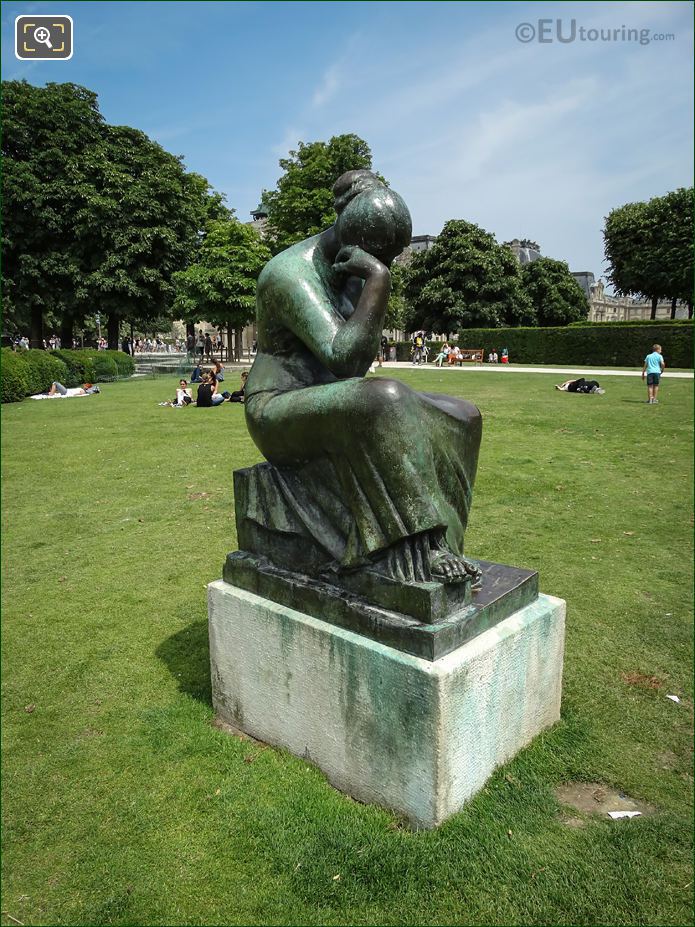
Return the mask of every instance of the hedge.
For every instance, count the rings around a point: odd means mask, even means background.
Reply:
[[[61,360],[66,366],[68,371],[64,385],[68,387],[75,387],[81,385],[86,382],[93,382],[95,379],[95,373],[92,358],[92,354],[96,352],[61,349],[49,352],[55,357]]]
[[[564,327],[485,329],[467,329],[459,332],[457,344],[462,348],[483,348],[486,357],[494,348],[499,355],[503,347],[509,350],[510,363],[630,367],[640,366],[654,343],[660,343],[667,367],[693,368],[693,321],[656,322],[641,321],[622,323],[582,323]],[[411,346],[408,341],[397,344],[398,361],[410,361]],[[430,360],[434,360],[442,341],[428,342],[430,349]]]
[[[108,380],[113,380],[117,378],[118,374],[118,369],[114,360],[112,357],[106,356],[106,352],[99,352],[99,355],[93,358],[93,363],[95,374],[95,380],[102,382]]]
[[[119,377],[128,377],[132,376],[135,370],[135,362],[132,356],[121,351],[115,351],[110,350],[106,351],[97,352],[95,356],[108,356],[113,360],[116,366]]]
[[[87,382],[100,382],[133,375],[135,366],[133,358],[121,351],[74,350],[63,349],[49,352],[38,350],[16,352],[6,348],[2,350],[0,368],[2,402],[21,401],[25,396],[47,391],[55,379],[67,387],[75,387]]]
[[[64,382],[69,370],[63,361],[43,350],[26,350],[21,356],[27,365],[28,371],[28,384],[29,394],[47,392],[54,381]]]
[[[21,401],[29,392],[29,375],[28,366],[22,355],[4,347],[0,353],[0,390],[2,403]]]

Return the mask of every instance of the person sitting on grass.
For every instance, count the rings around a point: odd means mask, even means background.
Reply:
[[[203,380],[202,370],[200,365],[196,365],[192,373],[191,380],[192,383],[201,383]]]
[[[241,380],[240,389],[229,393],[224,393],[223,395],[226,400],[230,402],[243,403],[246,383],[249,374],[246,370],[241,373]]]
[[[176,391],[176,398],[172,401],[167,401],[159,403],[160,406],[166,406],[178,408],[187,406],[192,403],[192,392],[186,380],[182,378]]]
[[[218,392],[216,376],[211,372],[205,374],[204,380],[198,388],[196,402],[197,407],[207,407],[216,406],[224,402],[224,398],[222,394]]]
[[[574,393],[581,393],[586,394],[590,393],[605,394],[605,389],[601,388],[598,381],[594,380],[586,380],[584,377],[573,380],[568,380],[561,384],[556,384],[554,389]]]
[[[213,372],[218,382],[224,382],[224,367],[220,361],[214,361]]]

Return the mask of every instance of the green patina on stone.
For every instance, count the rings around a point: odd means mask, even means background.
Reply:
[[[428,661],[220,581],[210,584],[210,633],[214,707],[219,715],[259,739],[281,746],[317,764],[335,786],[363,801],[373,801],[400,812],[416,826],[434,827],[455,812],[483,786],[490,773],[559,718],[565,603],[542,595],[504,620],[437,661]]]

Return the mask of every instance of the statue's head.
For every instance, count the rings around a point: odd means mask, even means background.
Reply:
[[[389,267],[393,260],[411,242],[412,222],[408,208],[402,198],[383,184],[372,172],[365,170],[354,170],[343,174],[335,183],[333,189],[335,210],[338,214],[335,226],[336,234],[341,245],[356,245],[376,257]]]

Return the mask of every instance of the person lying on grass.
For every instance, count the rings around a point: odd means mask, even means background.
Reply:
[[[601,388],[597,380],[586,380],[584,377],[573,380],[568,380],[561,384],[556,384],[554,389],[575,393],[581,393],[586,394],[590,393],[605,394],[605,389]]]
[[[78,396],[83,396],[100,393],[99,387],[90,383],[86,383],[81,387],[67,388],[58,381],[53,381],[49,392],[35,395],[29,398],[35,399],[58,398],[70,398]]]

